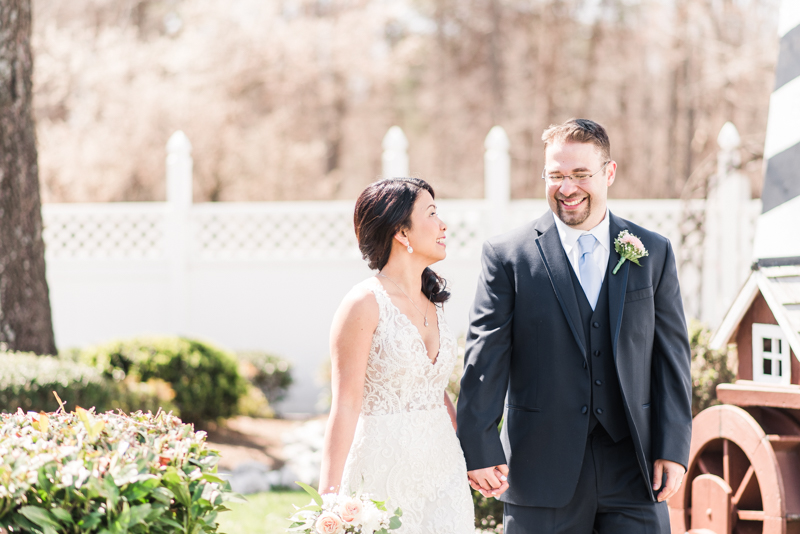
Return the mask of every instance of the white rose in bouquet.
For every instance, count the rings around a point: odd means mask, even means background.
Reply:
[[[339,508],[342,519],[348,523],[358,523],[363,512],[364,504],[359,498],[349,498],[342,503]]]
[[[383,517],[384,513],[377,508],[372,502],[366,502],[363,508],[360,521],[361,523],[361,534],[373,534],[382,528]]]

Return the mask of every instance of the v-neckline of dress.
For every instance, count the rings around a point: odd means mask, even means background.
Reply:
[[[429,364],[433,367],[439,362],[441,351],[442,338],[441,319],[439,315],[439,308],[434,304],[437,322],[438,343],[439,347],[436,355],[433,360],[430,358],[428,348],[419,329],[410,319],[407,315],[403,313],[400,309],[392,300],[388,292],[383,285],[376,278],[375,282],[390,304],[401,317],[412,327],[416,334],[416,336],[422,345],[425,357]]]

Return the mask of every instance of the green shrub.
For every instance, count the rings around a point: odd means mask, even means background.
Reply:
[[[708,346],[711,336],[709,329],[699,321],[691,321],[689,325],[689,332],[692,360],[691,366],[692,384],[692,409],[693,417],[706,408],[719,403],[716,396],[716,388],[718,384],[731,382],[735,381],[737,364],[734,357],[727,350],[717,351],[711,350]]]
[[[264,396],[271,405],[283,399],[289,387],[293,382],[291,374],[291,365],[288,361],[276,356],[261,352],[251,351],[238,353],[240,373],[257,388],[261,390]]]
[[[107,378],[96,368],[67,359],[24,353],[0,353],[0,411],[13,412],[20,408],[26,411],[52,411],[58,408],[54,390],[70,409],[76,406],[93,407],[100,411],[120,409],[126,412],[139,410],[156,412],[160,408],[177,416],[178,410],[171,401],[175,395],[168,383],[156,379],[143,383],[127,380],[116,382]]]
[[[112,400],[106,408],[98,407],[98,411],[105,411],[113,409],[119,409],[127,413],[137,411],[157,413],[159,409],[180,418],[180,411],[174,403],[175,393],[170,384],[160,379],[151,379],[145,382],[139,382],[131,378],[127,378],[120,382],[110,380],[109,386],[112,393]]]
[[[31,353],[0,352],[0,410],[13,412],[20,408],[25,411],[51,411],[59,408],[52,391],[54,391],[71,406],[89,406],[108,407],[113,397],[106,379],[94,368],[53,357],[36,355]]]
[[[173,337],[159,338],[141,338],[114,342],[81,350],[77,354],[79,361],[94,366],[103,372],[105,376],[120,382],[129,377],[138,382],[146,382],[153,379],[165,380],[175,392],[174,402],[185,422],[199,424],[235,415],[239,399],[246,392],[247,384],[238,372],[236,359],[233,355],[207,343],[189,339]]]
[[[249,383],[246,393],[240,397],[237,409],[237,414],[256,418],[274,418],[275,412],[260,389]]]
[[[217,513],[226,510],[222,502],[237,498],[230,491],[230,485],[215,476],[218,453],[205,449],[205,432],[195,432],[176,417],[160,412],[155,415],[136,412],[129,416],[109,412],[98,415],[78,408],[72,413],[26,414],[21,410],[14,414],[0,414],[0,525],[10,533],[21,532],[43,534],[180,533],[217,532]]]

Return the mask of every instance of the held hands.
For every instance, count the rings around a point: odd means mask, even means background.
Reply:
[[[656,497],[659,502],[665,501],[677,492],[681,485],[685,470],[681,464],[667,460],[659,459],[654,462],[653,490],[658,491],[662,485],[662,480],[664,480],[664,487]]]
[[[485,498],[493,497],[497,498],[509,488],[507,480],[509,470],[507,464],[503,464],[497,466],[474,470],[468,472],[468,477],[470,486],[481,493]]]

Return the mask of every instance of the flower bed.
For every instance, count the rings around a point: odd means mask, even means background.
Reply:
[[[236,499],[228,483],[215,476],[218,454],[205,448],[205,432],[197,432],[174,416],[161,412],[156,414],[137,412],[130,415],[108,413],[96,414],[77,407],[75,412],[29,413],[0,414],[0,525],[10,533],[31,532],[44,534],[89,533],[115,534],[120,533],[186,533],[215,532],[217,514],[225,509],[223,501]]]

